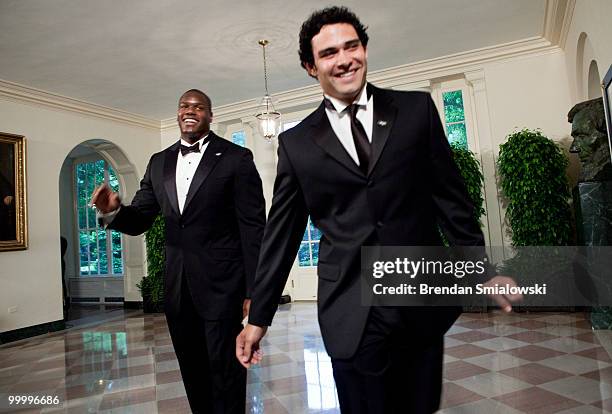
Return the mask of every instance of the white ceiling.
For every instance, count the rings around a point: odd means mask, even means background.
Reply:
[[[256,98],[263,94],[263,72],[261,50],[256,41],[261,38],[269,38],[268,57],[269,86],[272,93],[313,84],[300,67],[297,55],[297,36],[301,22],[314,10],[329,5],[329,1],[247,0],[103,0],[0,0],[0,79],[157,119],[166,119],[174,114],[178,97],[183,91],[193,87],[206,91],[212,99],[214,106]],[[540,35],[543,31],[546,0],[347,0],[342,3],[354,10],[369,27],[369,70],[375,70]]]

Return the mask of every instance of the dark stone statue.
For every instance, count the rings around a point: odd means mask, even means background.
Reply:
[[[574,139],[569,151],[578,154],[581,164],[581,170],[580,181],[608,181],[612,180],[612,166],[608,141],[604,114],[603,101],[600,97],[592,100],[579,103],[572,108],[568,114],[568,122],[572,122],[572,130],[571,134]]]
[[[602,98],[598,98],[577,104],[568,112],[568,121],[572,123],[572,136],[574,140],[570,148],[570,152],[577,153],[580,159],[581,169],[580,180],[573,192],[576,217],[577,240],[579,245],[588,246],[612,246],[612,167],[604,114],[603,102]],[[594,329],[612,329],[612,307],[603,306],[593,306],[591,313],[591,323]],[[587,269],[592,270],[598,259],[592,250],[587,250],[586,259]],[[599,301],[594,300],[594,305]]]

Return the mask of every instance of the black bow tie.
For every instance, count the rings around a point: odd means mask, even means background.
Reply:
[[[199,143],[191,146],[186,146],[181,144],[180,149],[182,155],[185,156],[185,155],[193,152],[195,153],[199,153],[200,151],[200,147]]]
[[[199,143],[191,146],[180,145],[180,150],[182,155],[185,156],[185,155],[193,152],[194,153],[198,153],[201,151],[201,147],[205,147],[204,146],[210,139],[210,135],[209,135],[202,141],[201,146]]]

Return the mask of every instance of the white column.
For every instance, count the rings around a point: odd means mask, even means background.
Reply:
[[[504,236],[505,232],[503,214],[501,203],[501,195],[497,185],[498,178],[496,165],[498,148],[493,145],[488,105],[484,70],[477,70],[465,73],[465,77],[471,88],[472,100],[474,107],[474,131],[479,144],[480,156],[484,178],[484,194],[486,213],[486,219],[487,241],[489,245],[495,247],[509,245]],[[498,260],[502,257],[493,257],[493,260]]]
[[[231,137],[226,137],[225,135],[227,131],[227,125],[222,123],[212,123],[210,127],[210,128],[213,132],[219,136],[227,139],[231,141]]]

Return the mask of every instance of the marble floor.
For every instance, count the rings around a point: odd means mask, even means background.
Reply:
[[[495,312],[487,314],[469,313],[462,315],[446,336],[446,348],[442,413],[612,413],[612,360],[608,354],[609,332],[593,332],[583,313],[543,313],[506,315]],[[0,412],[16,412],[17,408],[7,406],[7,395],[58,396],[62,406],[29,408],[18,412],[29,413],[65,412],[71,413],[190,413],[164,316],[132,312],[113,319],[0,346]],[[324,350],[317,323],[315,306],[312,302],[282,305],[265,340],[263,364],[250,370],[248,378],[248,413],[338,413],[338,403],[329,359]]]

